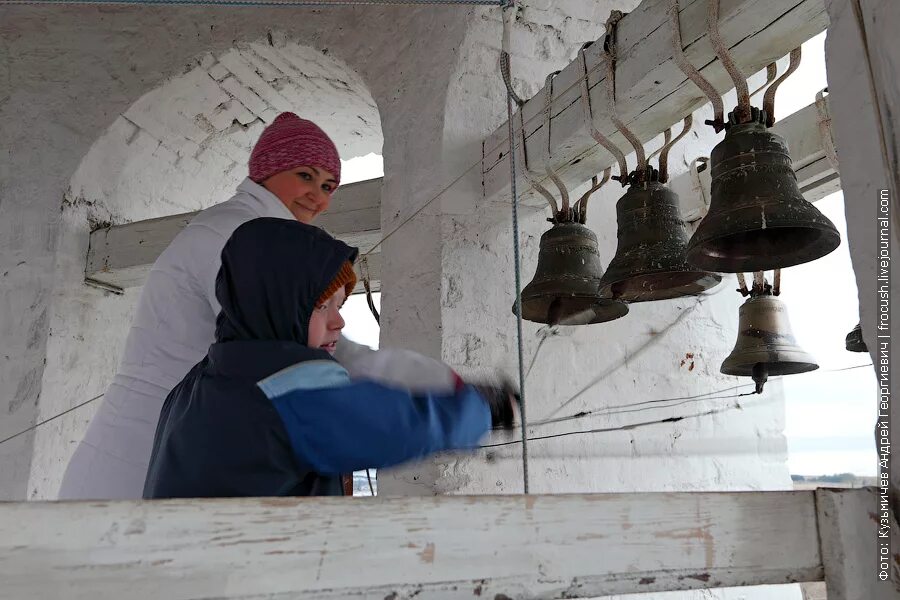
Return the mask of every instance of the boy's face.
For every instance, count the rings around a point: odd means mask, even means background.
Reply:
[[[293,169],[275,174],[261,183],[264,187],[277,196],[299,222],[310,224],[316,216],[328,208],[333,193],[337,187],[337,182],[330,172],[320,168],[309,166],[301,166]]]
[[[340,310],[346,298],[346,289],[342,287],[324,303],[315,307],[309,321],[308,336],[308,347],[323,349],[330,353],[334,354],[339,337],[345,323],[340,314]]]

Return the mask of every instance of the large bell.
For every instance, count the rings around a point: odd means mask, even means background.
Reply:
[[[693,267],[686,262],[685,256],[688,236],[685,224],[681,217],[678,196],[664,184],[653,180],[632,186],[617,203],[618,244],[616,253],[602,279],[601,288],[603,295],[628,302],[656,301],[698,294],[717,285],[721,280],[721,276]]]
[[[768,376],[790,375],[811,371],[819,368],[813,357],[801,349],[796,342],[789,321],[786,307],[778,298],[768,293],[751,296],[740,308],[739,329],[737,341],[731,354],[723,363],[720,370],[723,374],[752,377],[756,385],[756,392],[761,393]]]
[[[711,199],[709,211],[690,240],[687,253],[688,262],[698,268],[719,272],[752,272],[783,268],[815,260],[833,251],[840,243],[840,236],[831,221],[801,195],[785,141],[764,125],[765,113],[753,108],[755,120],[744,124],[733,124],[734,116],[723,141],[716,145],[711,154]]]
[[[861,324],[857,324],[845,337],[845,347],[847,351],[856,352],[868,352],[868,349],[863,337],[861,329]]]
[[[579,325],[603,322],[619,318],[628,313],[628,307],[622,302],[602,297],[599,292],[600,281],[603,274],[596,235],[584,225],[573,222],[564,222],[555,225],[541,236],[538,264],[533,279],[521,292],[522,317],[530,321],[553,325]]]

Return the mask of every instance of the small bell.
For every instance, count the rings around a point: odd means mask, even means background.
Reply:
[[[754,121],[736,125],[734,113],[729,116],[731,123],[722,142],[716,145],[711,154],[711,199],[709,211],[688,243],[687,261],[698,268],[718,272],[753,272],[787,267],[815,260],[831,252],[840,245],[840,236],[832,222],[801,195],[785,141],[766,127],[764,111],[752,108]]]
[[[868,352],[868,349],[862,335],[861,324],[857,324],[846,336],[845,341],[845,346],[847,351],[856,352]]]
[[[628,313],[628,307],[620,301],[602,297],[599,291],[601,278],[603,274],[596,235],[584,225],[576,222],[563,222],[555,225],[541,236],[537,268],[532,280],[521,292],[522,318],[530,321],[552,325],[580,325],[598,323],[617,319]]]
[[[721,283],[721,276],[689,265],[685,259],[688,236],[685,224],[681,217],[678,196],[667,186],[657,180],[658,172],[652,169],[650,180],[632,185],[617,204],[617,251],[602,279],[601,290],[603,295],[627,302],[656,301],[698,294]]]
[[[761,393],[769,376],[788,375],[802,373],[818,369],[815,359],[798,346],[792,332],[785,305],[771,293],[771,289],[767,286],[763,292],[755,288],[750,297],[740,308],[739,327],[738,337],[732,353],[723,363],[720,370],[723,374],[752,377],[756,385],[756,393]]]

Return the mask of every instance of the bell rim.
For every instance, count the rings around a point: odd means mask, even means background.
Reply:
[[[587,303],[582,312],[594,311],[593,316],[589,321],[574,323],[552,323],[546,317],[549,312],[549,305],[556,298],[563,297],[558,294],[545,294],[527,299],[533,301],[550,299],[546,310],[538,311],[546,316],[542,318],[533,318],[529,314],[527,317],[525,304],[526,298],[522,297],[522,320],[549,325],[570,326],[588,325],[609,322],[624,317],[630,312],[627,304],[616,299],[582,295],[567,295],[563,298],[574,300],[580,299],[589,300],[594,302]],[[512,314],[517,315],[515,302],[512,307]]]
[[[752,377],[754,367],[759,364],[766,365],[768,370],[768,376],[772,377],[776,376],[800,374],[814,371],[820,368],[815,362],[800,360],[762,360],[754,362],[742,362],[738,364],[729,357],[722,364],[720,368],[720,372],[727,375],[748,377]],[[810,355],[809,360],[813,359]]]
[[[607,297],[614,298],[627,303],[635,303],[668,300],[698,295],[721,284],[723,277],[717,273],[688,267],[684,269],[670,268],[662,268],[643,271],[638,274],[607,280],[601,282],[600,293]],[[657,277],[666,275],[694,275],[688,282],[670,287],[660,287],[650,293],[653,297],[635,297],[633,292],[617,293],[612,289],[616,286],[629,282],[633,283],[644,278]],[[607,274],[611,272],[611,268],[607,270]],[[705,279],[709,282],[704,284]]]
[[[732,232],[724,236],[698,236],[703,226],[702,222],[688,243],[685,257],[688,264],[695,268],[720,273],[745,273],[791,267],[812,262],[830,254],[840,246],[841,235],[830,221],[826,223],[815,223],[803,228],[820,232],[814,243],[809,243],[786,254],[760,254],[747,257],[735,258],[713,254],[709,249],[709,245],[712,240],[721,240],[764,230],[758,229],[746,229]],[[779,229],[799,228],[795,226],[776,225],[767,227],[764,231],[775,231]]]

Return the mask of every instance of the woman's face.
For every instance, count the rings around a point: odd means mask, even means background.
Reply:
[[[345,323],[340,314],[340,310],[346,298],[346,289],[342,287],[325,302],[315,307],[309,321],[308,334],[308,347],[322,349],[334,355],[338,340]]]
[[[262,182],[263,186],[278,197],[299,222],[310,224],[316,216],[328,208],[333,193],[337,187],[337,182],[333,174],[321,168],[309,166],[301,166],[293,169],[275,174]]]

